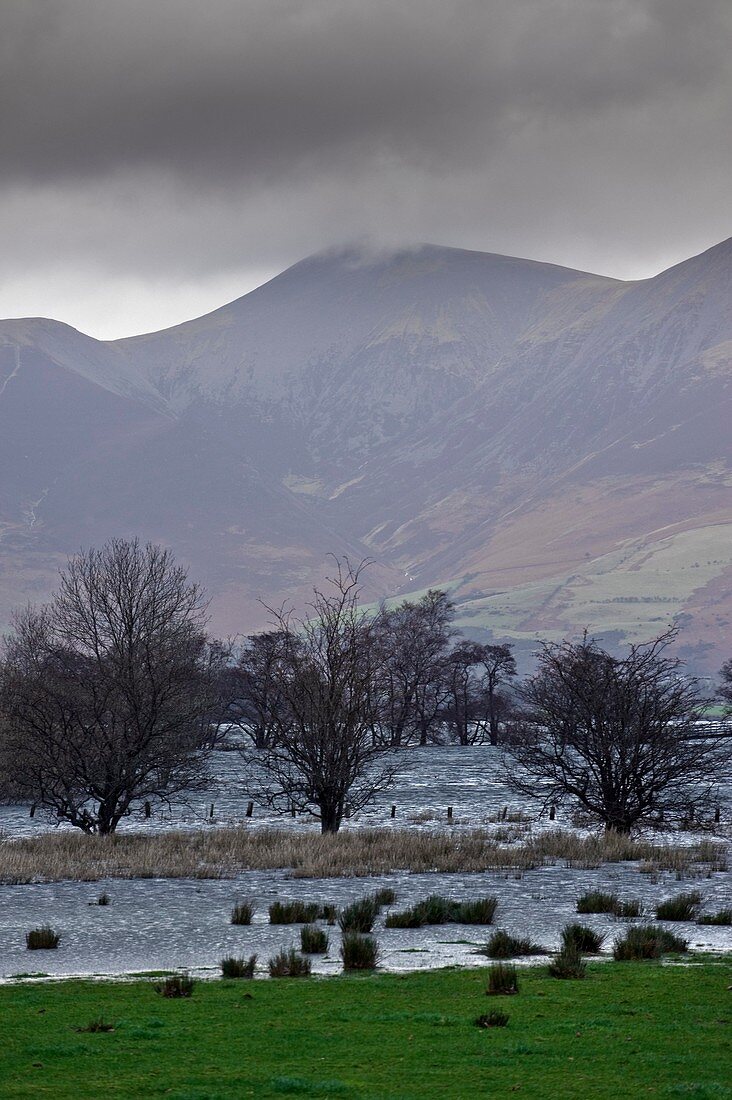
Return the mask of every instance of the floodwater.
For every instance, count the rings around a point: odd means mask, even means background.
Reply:
[[[627,863],[584,871],[551,866],[520,873],[422,874],[399,873],[367,879],[294,880],[282,872],[246,872],[231,880],[112,880],[89,883],[66,882],[3,887],[0,914],[0,977],[39,971],[49,975],[115,975],[152,970],[182,968],[198,973],[217,972],[222,957],[257,954],[262,974],[268,958],[282,948],[299,947],[299,926],[269,926],[267,908],[273,900],[299,900],[344,905],[384,885],[397,890],[396,910],[436,892],[460,900],[493,895],[500,900],[492,928],[448,924],[417,929],[385,929],[381,915],[374,930],[380,946],[382,967],[393,972],[453,965],[486,965],[486,959],[474,953],[496,927],[529,938],[551,950],[557,948],[563,925],[577,919],[606,935],[606,952],[630,922],[603,915],[576,916],[576,896],[592,887],[616,891],[625,899],[640,899],[651,918],[654,901],[692,887],[702,892],[705,911],[729,906],[729,874],[718,872],[706,879],[679,884],[670,872],[652,878]],[[676,922],[665,925],[688,940],[695,950],[732,951],[732,929]],[[31,952],[25,948],[25,932],[48,922],[62,935],[59,949]],[[331,940],[327,956],[313,956],[313,973],[340,972],[339,930],[325,925]],[[251,926],[232,926],[229,919],[233,904],[247,898],[257,906]],[[103,891],[111,898],[107,906],[93,904]]]
[[[269,926],[267,909],[271,901],[291,899],[343,905],[387,884],[396,890],[398,909],[436,892],[460,900],[492,895],[500,900],[493,925],[554,950],[564,924],[578,919],[605,934],[605,954],[629,922],[604,915],[576,916],[576,896],[595,887],[643,902],[646,920],[652,920],[656,901],[692,888],[701,891],[706,912],[732,906],[729,872],[717,872],[703,879],[677,881],[674,873],[643,874],[635,864],[614,864],[586,871],[554,865],[523,872],[462,874],[413,874],[403,872],[367,879],[290,879],[284,871],[245,872],[229,880],[110,880],[91,883],[68,882],[0,887],[0,978],[39,972],[49,975],[117,975],[180,968],[204,975],[216,975],[222,957],[258,955],[258,972],[266,973],[267,959],[281,949],[299,945],[299,926]],[[524,813],[537,829],[536,808],[512,796],[501,780],[497,751],[488,746],[412,749],[400,779],[371,809],[346,823],[345,828],[376,825],[436,828],[448,824],[447,807],[453,807],[452,827],[485,825],[507,808],[509,815]],[[486,958],[475,953],[494,929],[450,924],[416,929],[384,929],[382,914],[375,927],[384,970],[399,971],[454,965],[486,966]],[[242,820],[249,797],[243,766],[238,753],[215,753],[209,790],[146,820],[140,816],[125,822],[122,830],[220,826]],[[675,922],[666,926],[687,939],[694,950],[732,951],[732,929]],[[48,822],[28,816],[28,807],[0,807],[0,829],[9,836],[33,835],[48,829]],[[48,922],[62,935],[58,950],[30,952],[25,947],[25,932]],[[314,974],[340,972],[339,929],[331,927],[328,955],[312,957]],[[231,926],[229,913],[237,900],[251,899],[256,907],[252,926]],[[304,827],[303,819],[279,818],[256,806],[252,824]],[[560,812],[554,825],[569,827],[571,819]],[[93,904],[104,891],[111,899],[107,907]],[[722,837],[730,815],[724,802]],[[698,833],[683,834],[689,843],[699,840]]]
[[[549,825],[568,827],[573,824],[570,814],[559,809],[555,823],[550,823],[547,816],[539,818],[537,805],[509,790],[504,781],[500,750],[488,745],[463,746],[449,745],[407,749],[402,756],[403,766],[388,790],[380,792],[373,805],[344,823],[345,828],[391,825],[437,827],[441,825],[478,827],[495,820],[505,809],[510,817],[520,813],[537,828]],[[244,761],[237,751],[213,752],[209,768],[210,778],[205,790],[174,801],[171,807],[156,807],[150,819],[145,819],[140,808],[120,825],[120,832],[147,829],[194,828],[235,824],[243,819],[252,796]],[[39,813],[30,819],[28,805],[18,806],[0,806],[0,835],[27,836],[47,831],[50,823]],[[314,821],[309,815],[299,815],[296,819],[275,813],[261,805],[255,805],[250,824],[298,828]],[[725,789],[720,795],[723,823],[732,824],[732,791]],[[698,839],[692,834],[687,834],[691,841]]]

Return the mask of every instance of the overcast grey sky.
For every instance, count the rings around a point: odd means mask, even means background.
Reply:
[[[51,315],[100,337],[121,336],[172,324],[223,304],[310,252],[361,238],[388,245],[427,241],[543,259],[631,279],[651,274],[731,235],[732,2],[726,0],[0,0],[0,316]]]

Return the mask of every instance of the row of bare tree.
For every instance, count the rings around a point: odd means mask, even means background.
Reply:
[[[7,797],[21,798],[88,833],[113,833],[123,818],[204,784],[207,753],[234,728],[242,732],[251,792],[277,809],[314,814],[325,832],[337,831],[345,814],[364,808],[402,767],[404,746],[450,738],[462,744],[501,740],[507,779],[514,789],[549,804],[569,798],[606,827],[622,831],[669,811],[703,806],[730,768],[726,742],[695,736],[704,705],[695,684],[681,677],[679,663],[665,655],[671,634],[617,659],[591,641],[543,646],[535,675],[509,692],[517,671],[510,647],[483,645],[459,639],[452,625],[453,607],[445,592],[431,591],[419,600],[371,612],[360,604],[361,568],[339,563],[325,590],[316,590],[306,618],[273,610],[273,629],[236,645],[210,641],[206,634],[205,606],[200,592],[165,549],[117,540],[71,559],[50,604],[18,612],[0,660],[0,782]],[[727,693],[732,696],[732,663],[723,670]]]

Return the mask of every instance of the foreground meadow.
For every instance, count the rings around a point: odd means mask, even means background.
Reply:
[[[550,979],[544,967],[521,969],[519,995],[486,997],[486,970],[272,981],[213,981],[196,983],[191,999],[167,1000],[155,992],[155,981],[20,983],[0,987],[0,1010],[4,1033],[0,1067],[0,1094],[4,1097],[172,1097],[176,1100],[225,1100],[247,1096],[270,1098],[291,1096],[418,1100],[504,1096],[514,1091],[527,1098],[680,1097],[719,1100],[732,1095],[732,961],[724,959],[681,965],[650,963],[592,964],[584,981]],[[508,1026],[480,1030],[475,1018],[495,1008],[509,1014]],[[84,1031],[96,1020],[112,1026],[113,1031]]]

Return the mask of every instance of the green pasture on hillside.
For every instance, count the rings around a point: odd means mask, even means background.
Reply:
[[[545,968],[524,968],[518,997],[487,997],[485,969],[314,979],[197,982],[191,1000],[166,1000],[155,992],[154,982],[15,982],[0,988],[1,1047],[0,1092],[1,1097],[106,1098],[171,1097],[175,1100],[213,1100],[248,1097],[393,1098],[408,1100],[517,1096],[560,1099],[657,1097],[716,1100],[732,1096],[732,963],[729,959],[682,966],[651,963],[595,963],[583,982],[549,979]],[[510,1013],[508,1027],[480,1031],[473,1022],[479,1014],[499,1008]],[[100,1016],[115,1026],[111,1033],[78,1031]]]

